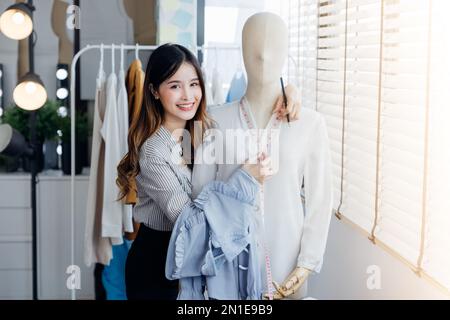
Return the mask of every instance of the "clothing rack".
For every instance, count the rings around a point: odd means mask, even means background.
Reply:
[[[76,66],[81,56],[86,52],[94,49],[103,50],[135,50],[136,54],[136,58],[138,58],[138,51],[152,51],[159,47],[159,45],[141,45],[137,44],[133,45],[115,44],[108,45],[100,44],[98,45],[87,45],[74,55],[71,65],[70,82],[70,106],[71,128],[70,130],[71,134],[71,170],[70,184],[71,192],[70,196],[71,198],[70,202],[71,238],[71,266],[75,265],[74,251],[75,233],[74,229],[75,205],[75,120],[75,102],[76,70]],[[203,53],[207,50],[215,50],[219,49],[224,50],[241,50],[240,46],[231,45],[211,46],[204,45],[196,47],[196,50]],[[76,288],[71,288],[71,299],[76,300]],[[187,48],[192,50],[192,46]]]

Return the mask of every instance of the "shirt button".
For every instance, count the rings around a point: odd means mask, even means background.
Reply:
[[[261,208],[257,205],[255,205],[254,208],[255,211],[259,211],[260,209]]]

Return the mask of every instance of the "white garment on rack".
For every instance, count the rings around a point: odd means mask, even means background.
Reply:
[[[105,142],[104,192],[103,198],[102,221],[102,236],[111,238],[112,243],[115,245],[123,243],[122,234],[123,207],[121,202],[117,200],[119,193],[119,189],[116,184],[117,172],[117,166],[121,159],[121,152],[119,144],[120,141],[117,108],[118,110],[116,89],[117,85],[117,77],[113,69],[107,80],[106,110],[104,122],[101,131],[102,136]]]
[[[223,104],[225,101],[222,88],[222,81],[218,70],[216,67],[213,69],[212,76],[212,85],[211,89],[213,97],[214,104],[216,105]]]
[[[214,105],[213,95],[211,89],[210,84],[208,80],[209,80],[207,76],[207,72],[205,67],[203,67],[201,68],[204,81],[205,91],[206,105]]]
[[[105,80],[106,76],[103,70],[102,60],[101,62],[98,77],[96,81],[96,89],[94,113],[92,139],[91,164],[90,171],[86,212],[84,247],[84,260],[86,265],[89,266],[94,263],[99,263],[108,265],[112,257],[112,245],[110,239],[102,237],[101,233],[102,227],[101,223],[103,199],[104,165],[104,152],[105,146],[100,133],[103,122],[106,104],[106,87]]]
[[[117,106],[118,114],[119,143],[120,153],[122,159],[128,151],[128,143],[127,139],[129,126],[128,99],[127,90],[125,84],[125,73],[122,67],[119,72],[118,85],[119,89]],[[123,231],[128,232],[133,232],[132,211],[132,206],[122,203],[123,211],[122,220],[123,226]]]

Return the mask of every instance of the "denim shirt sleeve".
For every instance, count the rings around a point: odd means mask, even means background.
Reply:
[[[249,242],[249,227],[255,201],[256,195],[259,189],[259,183],[250,175],[242,169],[238,169],[229,179],[227,183],[216,181],[211,182],[209,192],[202,193],[194,201],[200,209],[202,209],[207,220],[211,231],[211,238],[212,246],[216,248],[220,247],[224,254],[227,261],[231,261],[241,252],[242,252]]]
[[[248,234],[249,218],[259,187],[258,182],[244,170],[238,169],[227,182],[213,181],[206,185],[198,196],[190,205],[186,206],[176,221],[169,244],[165,272],[168,279],[179,279],[190,277],[211,276],[215,275],[218,256],[224,256],[229,262],[240,253],[248,243]],[[222,250],[212,250],[218,247]]]

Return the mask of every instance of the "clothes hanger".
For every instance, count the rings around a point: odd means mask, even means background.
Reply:
[[[99,66],[98,77],[99,79],[103,71],[104,59],[104,45],[102,42],[100,45],[100,61]]]
[[[120,70],[122,71],[124,68],[124,46],[123,42],[120,46]]]
[[[218,51],[217,47],[214,48],[215,58],[214,65],[214,69],[217,69],[218,53]]]
[[[100,60],[101,65],[103,66],[104,58],[104,45],[105,44],[101,43],[100,50],[101,55]]]
[[[115,46],[116,45],[112,44],[111,55],[112,62],[111,64],[112,68],[112,72],[110,73],[115,73]]]
[[[135,59],[138,60],[139,60],[139,45],[137,42],[135,45]]]

